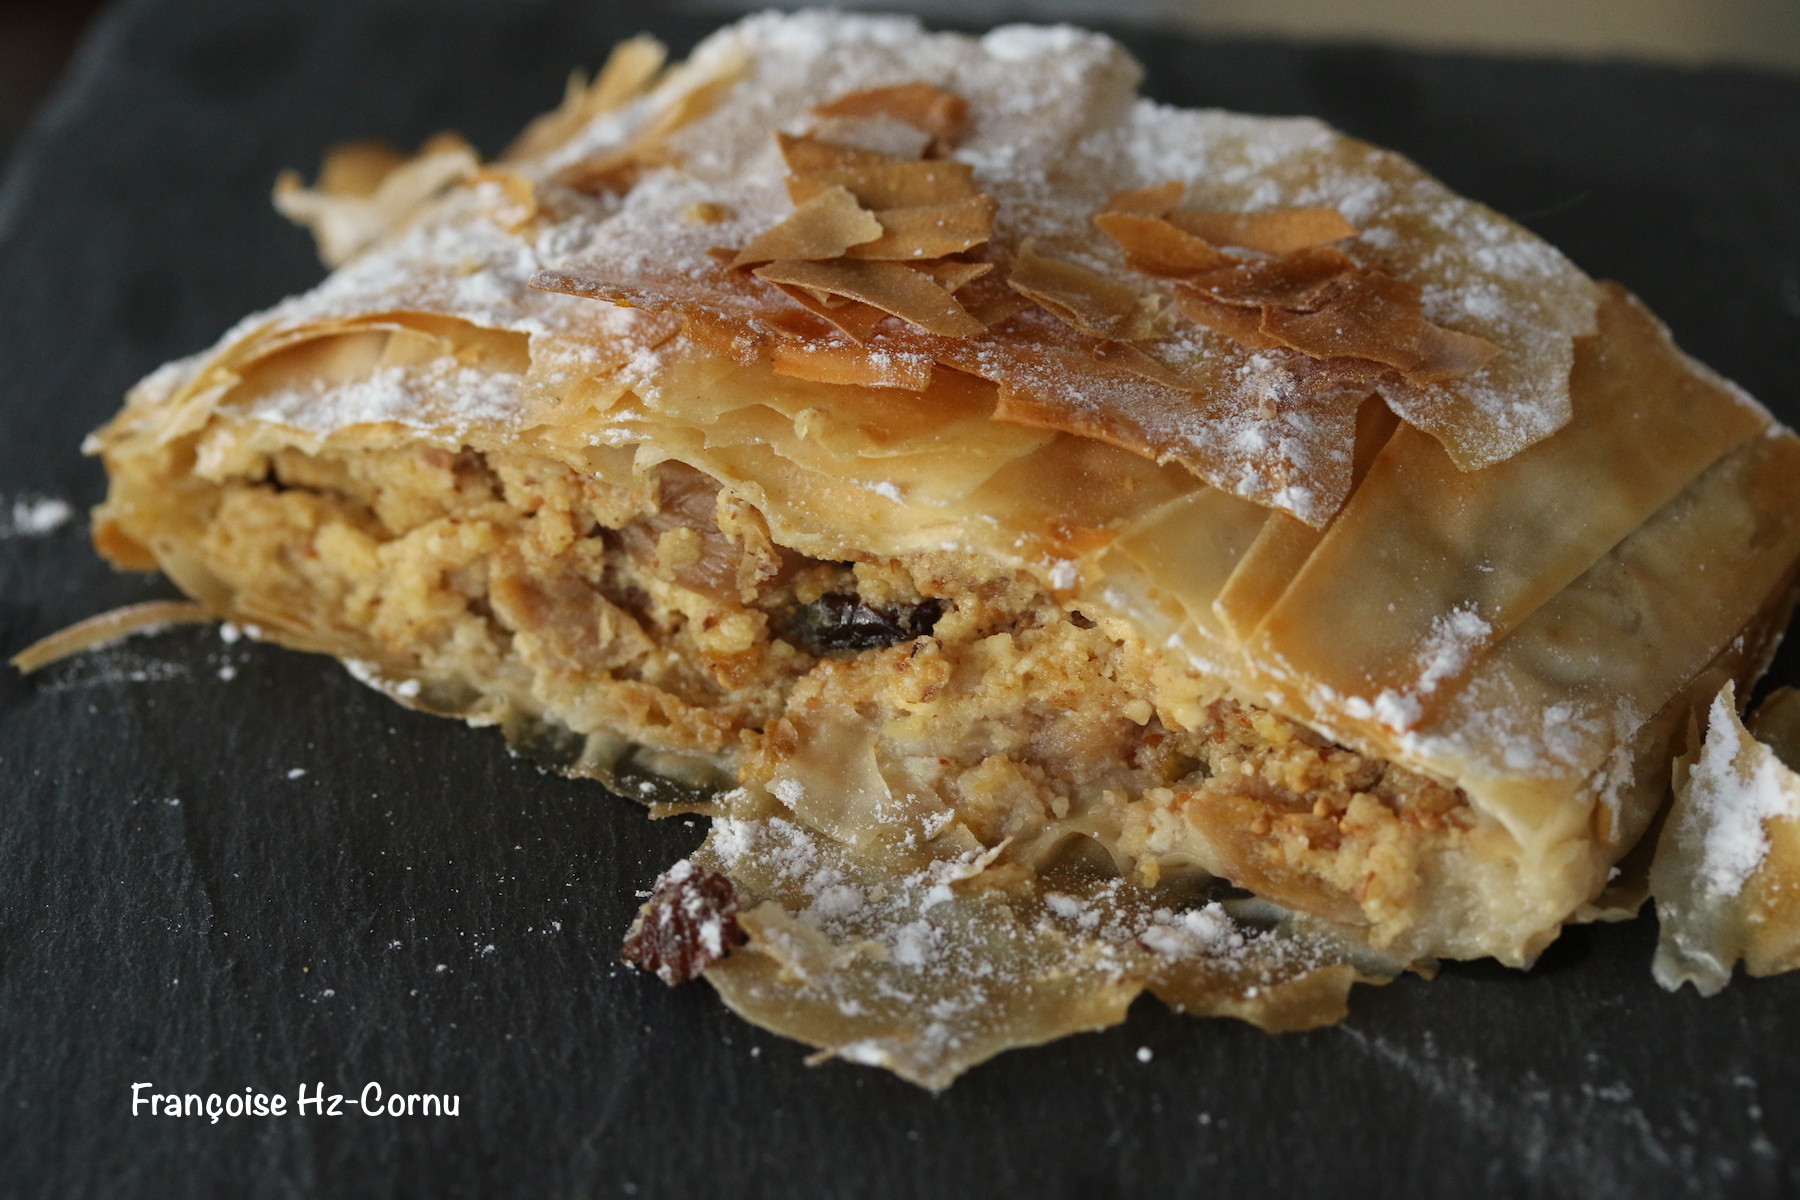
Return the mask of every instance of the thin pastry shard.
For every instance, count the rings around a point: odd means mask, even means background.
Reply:
[[[899,317],[928,333],[959,339],[983,332],[985,325],[968,314],[951,293],[986,271],[989,265],[958,262],[946,257],[984,245],[991,237],[996,204],[973,188],[966,166],[905,161],[885,154],[781,134],[777,138],[788,173],[785,184],[796,206],[793,214],[760,235],[732,259],[732,268],[758,264],[753,272],[860,343],[870,336],[878,319],[859,312],[839,321],[831,311],[848,302]],[[858,95],[875,112],[889,105],[930,126],[934,136],[943,136],[948,119],[935,99],[903,87]],[[858,105],[841,102],[818,111],[835,115],[863,111]],[[903,261],[919,269],[894,266]]]
[[[929,275],[953,294],[966,285],[989,274],[993,268],[992,263],[962,261],[950,257],[937,260],[910,264],[916,269]],[[991,321],[984,321],[984,326],[996,323]]]
[[[866,117],[885,116],[913,126],[932,137],[936,144],[946,149],[955,145],[961,138],[968,115],[968,104],[960,95],[920,81],[848,94],[816,108],[814,113],[823,117]]]
[[[1347,255],[1332,248],[1314,246],[1272,258],[1237,260],[1231,266],[1201,274],[1190,281],[1193,287],[1220,302],[1237,306],[1311,313],[1331,301],[1358,272],[1359,264]]]
[[[882,223],[859,205],[855,197],[842,187],[833,187],[820,192],[798,205],[790,217],[759,236],[735,256],[731,263],[733,268],[782,260],[815,261],[842,257],[851,247],[880,240],[886,231]]]
[[[1356,235],[1357,230],[1333,209],[1293,209],[1241,214],[1167,211],[1164,205],[1178,196],[1177,186],[1115,195],[1093,222],[1124,250],[1128,264],[1144,274],[1178,280],[1177,307],[1195,321],[1258,351],[1282,345],[1319,359],[1354,358],[1385,364],[1417,384],[1445,383],[1471,374],[1499,354],[1499,348],[1485,339],[1442,327],[1422,316],[1422,289],[1380,270],[1367,268],[1325,244]],[[1221,252],[1214,243],[1260,250],[1273,257],[1242,259]]]
[[[1270,210],[1242,213],[1225,212],[1173,211],[1166,214],[1167,220],[1187,233],[1217,245],[1241,247],[1273,255],[1281,255],[1354,237],[1359,231],[1335,209],[1315,207]]]
[[[882,309],[860,301],[818,292],[810,288],[776,284],[781,292],[859,345],[867,343],[890,314]],[[777,357],[802,353],[805,348],[792,341],[774,343]],[[735,341],[742,337],[727,328],[720,334]],[[810,348],[821,348],[815,341]]]
[[[308,190],[293,171],[284,171],[275,184],[274,204],[286,217],[313,230],[325,263],[334,266],[344,263],[402,224],[423,205],[450,185],[474,175],[480,162],[471,147],[456,135],[442,135],[427,142],[416,157],[409,159],[381,143],[357,143],[333,149],[322,164],[317,188]]]
[[[801,175],[830,168],[878,165],[893,160],[894,156],[883,152],[824,140],[811,136],[798,136],[779,131],[776,135],[777,144],[790,174]]]
[[[965,337],[982,332],[984,328],[967,313],[960,303],[930,276],[898,263],[873,261],[781,262],[754,269],[760,279],[852,299],[898,317],[928,332],[947,337]]]
[[[1180,180],[1170,180],[1154,187],[1131,189],[1113,194],[1108,200],[1101,216],[1128,215],[1171,228],[1193,240],[1211,245],[1237,247],[1277,256],[1355,236],[1359,231],[1335,208],[1319,207],[1259,209],[1247,212],[1197,210],[1179,208],[1187,190]],[[1113,222],[1120,230],[1106,229],[1112,236],[1162,236],[1155,226],[1142,223]]]
[[[1096,339],[1133,341],[1149,336],[1153,309],[1138,292],[1076,263],[1039,253],[1027,238],[1012,261],[1007,282],[1012,289],[1033,300],[1078,331]]]
[[[1187,273],[1181,293],[1200,322],[1256,347],[1286,346],[1315,358],[1356,358],[1384,364],[1414,383],[1444,383],[1469,375],[1501,353],[1498,347],[1485,339],[1438,326],[1421,315],[1422,289],[1381,270],[1366,268],[1338,250],[1308,244],[1277,256]],[[1258,310],[1253,330],[1247,318],[1217,313],[1220,307]]]
[[[1159,216],[1133,211],[1106,211],[1096,215],[1093,222],[1124,250],[1131,267],[1146,274],[1177,278],[1201,272],[1232,267],[1238,261],[1211,244]]]
[[[1283,343],[1274,336],[1263,331],[1263,313],[1259,307],[1233,304],[1220,300],[1195,288],[1187,287],[1178,290],[1175,302],[1176,310],[1196,324],[1220,334],[1239,345],[1252,350],[1263,351],[1283,348]]]
[[[590,85],[578,69],[568,79],[562,106],[533,120],[502,156],[509,161],[543,156],[560,148],[597,117],[614,112],[641,96],[653,83],[666,62],[667,50],[661,43],[647,36],[638,36],[617,45]]]
[[[671,142],[681,130],[710,114],[739,81],[745,66],[741,58],[690,63],[687,69],[672,72],[657,91],[670,93],[643,124],[621,142],[590,152],[566,164],[551,177],[559,185],[592,195],[629,191],[647,172],[675,164],[678,154]],[[654,74],[646,69],[649,57],[660,57],[660,45],[608,61],[609,70],[618,62],[619,82],[610,86],[604,70],[594,89],[608,102],[634,95]],[[553,159],[561,154],[562,145],[546,150]]]
[[[124,607],[88,618],[34,643],[11,657],[8,664],[27,676],[70,656],[112,644],[135,634],[157,632],[177,624],[211,623],[216,618],[201,605],[185,601],[150,601]]]
[[[842,343],[825,345],[796,341],[775,344],[771,349],[771,365],[775,374],[822,383],[923,391],[930,386],[934,363],[924,356],[889,353],[871,353],[859,345]]]
[[[1119,1021],[1134,995],[1286,1030],[1338,1020],[1351,986],[1450,956],[1528,964],[1564,925],[1605,907],[1608,874],[1648,829],[1667,789],[1670,747],[1727,679],[1747,689],[1786,623],[1800,551],[1800,439],[1682,353],[1637,302],[1401,160],[1311,123],[1181,111],[1136,102],[1137,66],[1104,37],[1013,28],[979,39],[925,33],[906,20],[808,14],[756,16],[716,36],[669,74],[640,47],[599,100],[585,90],[497,173],[469,174],[368,242],[329,280],[144,381],[96,440],[112,479],[95,544],[121,567],[159,566],[212,615],[256,622],[275,641],[335,655],[401,703],[494,725],[561,768],[715,821],[705,845],[643,918],[632,952],[673,978],[701,971],[733,1008],[763,1026],[936,1088],[997,1051]]]
[[[879,238],[852,245],[845,251],[850,257],[890,259],[911,261],[936,259],[974,249],[990,240],[996,207],[992,198],[980,194],[947,203],[885,208],[874,214],[882,230]]]
[[[840,186],[848,189],[863,205],[876,210],[952,204],[978,196],[968,164],[951,161],[887,161],[826,166],[790,176],[787,189],[797,205],[826,189]]]
[[[1751,976],[1766,976],[1800,968],[1800,776],[1795,770],[1797,693],[1789,687],[1771,694],[1746,727],[1738,716],[1733,686],[1728,683],[1707,709],[1704,741],[1690,728],[1690,750],[1675,763],[1675,802],[1665,823],[1650,876],[1661,930],[1654,969],[1658,982],[1672,991],[1689,982],[1703,995],[1714,995],[1727,984],[1740,959]]]
[[[1461,473],[1432,439],[1404,426],[1388,441],[1356,496],[1256,635],[1267,654],[1294,678],[1329,692],[1369,718],[1404,731],[1445,694],[1440,687],[1479,661],[1485,649],[1574,579],[1729,449],[1767,430],[1767,417],[1734,388],[1688,366],[1663,329],[1636,301],[1615,288],[1600,313],[1602,336],[1581,346],[1572,375],[1577,417],[1562,434],[1483,472]],[[1353,644],[1336,637],[1315,619],[1319,611],[1334,611],[1360,631]],[[1659,437],[1644,438],[1644,422],[1655,422]]]
[[[1034,895],[975,852],[900,878],[875,873],[840,845],[781,815],[757,819],[725,817],[697,860],[738,880],[748,896],[741,919],[749,945],[707,972],[727,1002],[780,1033],[825,1044],[830,1057],[885,1067],[927,1088],[943,1088],[963,1070],[1009,1046],[1036,1043],[1121,1022],[1132,999],[1146,989],[1182,1012],[1236,1016],[1273,1032],[1314,1028],[1342,1019],[1353,982],[1385,982],[1398,968],[1378,955],[1349,953],[1327,933],[1298,923],[1283,929],[1258,913],[1236,918],[1218,901],[1173,911],[1140,889],[1071,877]],[[1118,939],[1103,952],[1086,930],[1111,927]],[[978,976],[984,964],[1004,963],[1004,975]]]
[[[1260,333],[1315,358],[1362,358],[1391,366],[1407,379],[1421,383],[1443,383],[1469,375],[1500,353],[1498,347],[1484,339],[1438,326],[1419,315],[1420,289],[1381,272],[1360,272],[1345,282],[1339,293],[1313,311],[1276,307],[1264,308]]]
[[[1324,535],[1287,514],[1278,512],[1271,514],[1213,602],[1213,611],[1232,636],[1246,642],[1318,547]],[[1351,487],[1360,484],[1397,428],[1397,419],[1378,398],[1369,397],[1358,411]]]

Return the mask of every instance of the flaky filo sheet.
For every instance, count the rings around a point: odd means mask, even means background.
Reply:
[[[1752,977],[1784,973],[1800,965],[1800,793],[1800,690],[1779,688],[1760,704],[1746,726],[1736,710],[1736,687],[1728,681],[1706,709],[1691,721],[1687,750],[1675,762],[1674,801],[1663,826],[1649,880],[1661,930],[1654,968],[1658,983],[1673,991],[1690,982],[1703,995],[1714,995],[1728,983],[1740,959]]]
[[[709,978],[752,1021],[937,1087],[994,1051],[1116,1021],[1144,988],[1181,1007],[1293,1029],[1340,1017],[1348,984],[1448,956],[1528,964],[1568,921],[1636,909],[1631,873],[1607,882],[1661,807],[1691,716],[1730,679],[1746,695],[1786,624],[1800,549],[1800,443],[1748,397],[1681,353],[1642,304],[1404,162],[1310,122],[1167,110],[1135,99],[1136,64],[1099,36],[1013,27],[979,39],[923,33],[907,21],[810,14],[753,18],[717,35],[672,73],[643,42],[495,166],[439,141],[398,180],[284,191],[286,208],[319,223],[343,266],[316,290],[243,322],[211,350],[152,375],[94,441],[113,479],[95,542],[119,566],[161,569],[210,609],[282,643],[338,655],[399,700],[562,743],[568,765],[612,778],[626,742],[669,775],[729,786],[701,862],[734,881],[748,947],[710,965]],[[998,837],[918,782],[917,761],[952,727],[919,699],[795,664],[743,606],[796,555],[817,563],[899,564],[946,589],[940,644],[967,627],[970,662],[1047,681],[1053,666],[974,626],[975,593],[1005,577],[1078,621],[1055,646],[1117,657],[1106,682],[1139,728],[1200,731],[1232,705],[1414,777],[1467,807],[1451,834],[1372,850],[1367,881],[1294,866],[1306,857],[1206,789],[1105,787]],[[1191,284],[1146,272],[1091,223],[1114,190],[1175,182],[1189,211],[1333,211],[1356,230],[1344,261],[1422,289],[1425,316],[1495,355],[1448,381],[1263,345],[1172,317]],[[993,221],[986,249],[949,253],[934,269],[995,324],[958,338],[897,319],[854,327],[841,294],[768,280],[877,278],[849,252],[759,276],[728,262],[811,199],[792,184],[795,136],[955,165],[988,202],[945,201]],[[690,628],[688,663],[563,570],[591,526],[652,563]],[[975,301],[1040,248],[1143,299],[1131,337],[1045,290],[1078,270]],[[844,96],[918,84],[967,103],[956,137],[885,118],[818,113]],[[1180,900],[1165,881],[1197,872],[1256,892],[1254,901]],[[843,218],[866,239],[910,221],[868,199],[887,162],[850,180],[880,219]],[[1097,844],[1107,871],[1061,875],[1071,837]],[[758,692],[749,663],[793,677]],[[579,646],[554,632],[557,620],[584,622]],[[1371,884],[1389,850],[1407,861]]]

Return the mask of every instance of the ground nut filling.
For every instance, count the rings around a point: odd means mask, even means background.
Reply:
[[[950,552],[854,563],[820,563],[774,544],[757,509],[689,469],[670,463],[627,486],[599,484],[547,459],[414,448],[320,461],[288,449],[271,457],[260,472],[225,483],[199,548],[207,567],[233,588],[241,610],[278,625],[308,622],[341,630],[394,670],[509,692],[512,702],[581,735],[616,730],[657,750],[702,755],[843,842],[913,865],[975,851],[1035,873],[1076,865],[1153,889],[1178,876],[1244,889],[1295,910],[1367,929],[1381,946],[1412,923],[1432,859],[1474,821],[1464,797],[1423,777],[1336,746],[1292,721],[1224,696],[1183,710],[1187,728],[1159,711],[1151,654],[1060,605],[1028,574],[991,571]]]

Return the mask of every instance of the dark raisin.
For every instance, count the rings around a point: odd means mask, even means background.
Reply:
[[[931,633],[945,610],[944,602],[931,597],[914,605],[879,608],[870,607],[853,594],[830,593],[798,609],[781,635],[784,639],[815,655],[884,648]]]
[[[650,898],[643,904],[622,946],[621,961],[649,970],[670,986],[696,979],[712,964],[728,954],[745,939],[736,919],[738,905],[733,886],[725,876],[698,866],[685,858],[658,877]]]
[[[945,611],[945,605],[942,600],[935,598],[927,598],[912,607],[908,615],[908,631],[910,637],[926,636],[932,633]]]

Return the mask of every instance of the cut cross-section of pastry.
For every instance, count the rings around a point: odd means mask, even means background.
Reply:
[[[809,13],[746,19],[664,72],[660,49],[635,41],[495,165],[439,143],[411,168],[357,148],[355,185],[280,192],[343,265],[317,289],[243,322],[211,350],[151,375],[94,441],[112,479],[95,542],[119,566],[162,569],[205,608],[284,644],[335,655],[402,703],[492,724],[566,768],[715,823],[694,863],[668,873],[631,942],[631,955],[671,979],[702,973],[751,1021],[935,1087],[996,1051],[1114,1022],[1144,989],[1183,1009],[1302,1029],[1342,1017],[1349,985],[1457,956],[1528,965],[1567,922],[1636,903],[1607,880],[1659,811],[1689,717],[1731,679],[1747,692],[1787,620],[1800,552],[1800,442],[1743,393],[1692,361],[1624,290],[1594,283],[1540,239],[1393,156],[1313,122],[1176,110],[1137,99],[1138,66],[1103,36],[1012,26],[979,38],[925,32],[908,20]]]

